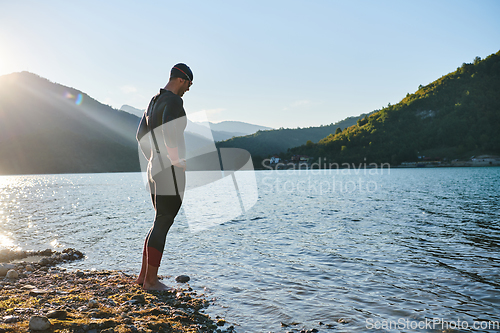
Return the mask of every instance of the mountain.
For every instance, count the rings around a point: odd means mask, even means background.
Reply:
[[[124,111],[134,115],[140,118],[141,118],[145,110],[138,109],[134,107],[127,105],[122,105],[120,109],[122,111]]]
[[[25,72],[5,75],[0,77],[0,174],[35,174],[58,173],[129,172],[140,171],[137,144],[135,137],[140,118],[130,112],[142,115],[143,111],[126,105],[119,111],[97,101],[79,90],[52,82],[35,74]],[[213,150],[214,140],[235,136],[236,132],[211,131],[210,124],[199,124],[188,121],[185,136],[190,155]],[[252,129],[255,125],[241,123],[240,125]]]
[[[218,123],[214,123],[210,122],[210,126],[213,131],[238,133],[242,135],[248,135],[256,133],[257,131],[272,130],[272,128],[238,121],[223,121]]]
[[[415,93],[406,95],[398,104],[391,105],[358,121],[356,125],[350,127],[336,134],[329,135],[315,144],[305,145],[291,149],[291,154],[296,154],[327,158],[330,162],[341,163],[389,163],[396,165],[406,161],[415,162],[421,159],[468,159],[473,155],[489,154],[500,155],[500,51],[482,60],[477,56],[472,63],[464,63],[455,71],[444,76],[425,86],[420,86]]]
[[[212,136],[215,141],[223,141],[229,139],[233,137],[242,136],[252,134],[260,130],[268,130],[273,128],[257,125],[251,124],[243,122],[235,121],[224,121],[219,123],[215,123],[209,122],[208,124],[212,131]],[[145,110],[141,110],[131,106],[127,105],[123,105],[120,109],[121,110],[137,116],[141,118]],[[189,127],[186,131],[190,131]],[[191,132],[196,133],[196,130]]]
[[[336,132],[339,128],[342,129],[350,126],[356,124],[357,120],[372,113],[349,117],[334,124],[326,125],[315,127],[288,129],[283,128],[270,130],[260,130],[253,134],[239,137],[235,137],[225,141],[216,143],[218,147],[228,147],[241,148],[250,152],[253,157],[258,158],[263,158],[275,154],[284,153],[290,148],[300,146],[307,143],[308,141],[317,142],[327,136]]]
[[[52,82],[29,72],[22,72],[0,76],[0,174],[32,174],[55,173],[136,171],[140,170],[135,136],[139,118],[126,112],[116,110],[100,103],[81,91]]]

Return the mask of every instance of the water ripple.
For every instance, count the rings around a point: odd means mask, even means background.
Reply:
[[[389,174],[372,174],[320,173],[258,172],[259,201],[247,214],[202,232],[191,233],[184,215],[179,215],[168,236],[160,273],[171,276],[189,273],[192,287],[217,300],[210,313],[223,316],[241,332],[287,331],[280,323],[300,322],[293,329],[314,328],[325,331],[317,322],[328,324],[337,332],[366,331],[366,319],[384,320],[440,318],[447,320],[500,320],[500,168],[458,168],[454,169],[433,169],[391,170]],[[0,236],[23,249],[42,249],[53,246],[76,247],[87,254],[86,261],[68,264],[67,268],[122,269],[136,274],[140,265],[142,244],[153,217],[149,195],[144,189],[140,174],[93,174],[2,177],[0,181]],[[263,178],[268,178],[266,184],[294,184],[311,182],[311,188],[326,181],[374,181],[377,185],[377,191],[329,191],[322,194],[296,191],[292,193],[262,185]]]

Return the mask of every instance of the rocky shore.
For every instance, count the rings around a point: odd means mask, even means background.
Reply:
[[[78,260],[85,256],[75,249],[67,249],[61,252],[49,250],[36,252],[0,251],[0,266],[0,332],[38,332],[83,333],[188,332],[234,332],[234,326],[228,327],[223,319],[213,320],[202,311],[211,303],[199,295],[188,285],[171,291],[144,291],[139,285],[133,284],[136,277],[119,271],[69,271],[55,265],[65,261]]]

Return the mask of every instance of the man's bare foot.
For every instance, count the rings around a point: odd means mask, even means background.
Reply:
[[[167,291],[173,291],[174,289],[174,288],[166,286],[166,285],[162,283],[158,280],[157,279],[155,283],[148,283],[145,281],[144,280],[143,289],[148,290]]]
[[[134,282],[134,283],[139,285],[143,285],[144,281],[144,277],[138,277]]]

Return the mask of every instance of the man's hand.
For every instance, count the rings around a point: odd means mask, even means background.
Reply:
[[[184,171],[186,171],[186,161],[187,160],[183,159],[172,160],[172,165],[176,166],[180,168],[183,168]]]
[[[173,148],[168,147],[168,145],[166,146],[169,158],[171,161],[172,165],[182,168],[183,168],[184,171],[186,171],[186,160],[184,159],[179,159],[178,149],[177,147]]]

